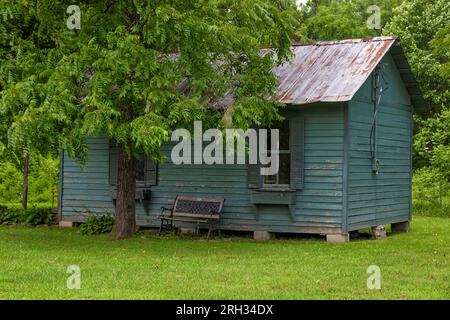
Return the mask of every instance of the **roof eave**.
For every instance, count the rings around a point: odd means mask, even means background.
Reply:
[[[428,106],[423,96],[422,90],[420,88],[413,73],[400,42],[399,38],[394,44],[391,49],[391,54],[410,97],[415,110],[419,112],[423,112],[427,110]]]

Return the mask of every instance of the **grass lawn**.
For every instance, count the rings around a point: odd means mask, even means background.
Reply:
[[[415,217],[411,233],[394,235],[382,240],[355,240],[343,245],[331,245],[320,239],[288,239],[259,243],[247,238],[231,237],[208,242],[203,238],[160,237],[151,232],[142,233],[127,241],[111,241],[108,235],[96,236],[82,236],[77,229],[62,229],[55,227],[0,226],[0,299],[7,299],[242,299],[433,299],[450,299],[450,218]],[[70,290],[66,288],[67,267],[73,264],[81,267],[81,290]],[[367,290],[367,266],[374,264],[381,268],[381,290]]]

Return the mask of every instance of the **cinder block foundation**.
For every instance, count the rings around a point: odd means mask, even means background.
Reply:
[[[404,222],[396,223],[391,224],[391,232],[394,233],[402,233],[409,232],[410,230],[410,222],[408,221]]]
[[[254,240],[259,241],[267,241],[274,238],[274,234],[266,231],[254,231],[254,235],[253,236]]]
[[[327,234],[326,237],[327,242],[332,243],[344,243],[349,242],[350,237],[349,234],[350,233],[344,233],[340,234]]]
[[[66,228],[70,228],[74,227],[74,223],[71,221],[60,221],[59,223],[59,227]]]
[[[379,239],[386,238],[386,226],[384,225],[380,225],[371,228],[371,234],[373,239]]]

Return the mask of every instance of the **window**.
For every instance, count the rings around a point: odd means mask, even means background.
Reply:
[[[279,129],[279,143],[278,147],[279,159],[279,169],[277,174],[268,176],[263,176],[263,187],[268,188],[289,188],[290,184],[290,171],[291,163],[290,140],[290,133],[289,122],[290,121],[286,120],[282,122],[275,125],[271,129]],[[267,140],[267,148],[270,149],[271,143],[271,135],[268,131]],[[270,156],[270,150],[269,153]]]
[[[247,164],[247,188],[252,189],[277,189],[274,191],[299,190],[303,190],[304,186],[304,156],[305,152],[304,147],[304,116],[298,112],[292,112],[286,116],[288,120],[273,127],[280,130],[279,151],[279,170],[276,175],[266,176],[260,175],[260,164]],[[267,144],[270,145],[270,139]]]

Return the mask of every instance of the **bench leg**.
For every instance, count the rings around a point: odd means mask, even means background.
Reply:
[[[218,225],[215,221],[211,220],[209,221],[209,225],[208,240],[210,240],[214,235],[216,231],[218,231],[220,235],[220,228],[219,230]]]
[[[209,219],[209,228],[208,235],[208,239],[209,241],[217,230],[217,232],[220,238],[222,237],[221,230],[219,226],[219,222],[215,221],[211,219],[210,221]]]
[[[216,221],[214,224],[214,226],[215,230],[213,231],[217,231],[217,234],[221,240],[222,237],[222,234],[220,226],[220,221]]]
[[[162,234],[164,230],[165,231],[169,231],[173,229],[173,221],[171,220],[161,219],[161,224],[159,230],[159,234]]]
[[[159,230],[159,235],[163,234],[162,233],[163,228],[163,224],[164,220],[162,219],[161,218],[161,222]]]
[[[208,240],[212,239],[211,238],[212,233],[213,229],[213,226],[211,222],[209,225],[208,236]]]
[[[197,223],[195,231],[195,234],[198,235],[199,233],[200,228],[200,224],[198,223]]]

